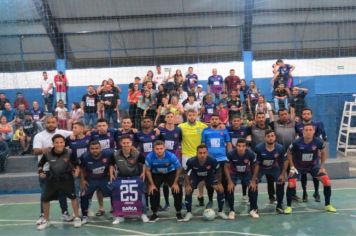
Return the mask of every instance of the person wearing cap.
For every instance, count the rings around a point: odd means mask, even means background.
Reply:
[[[203,85],[199,84],[197,87],[197,89],[195,93],[196,97],[196,100],[202,104],[203,99],[206,94],[205,90],[204,92],[203,89]]]

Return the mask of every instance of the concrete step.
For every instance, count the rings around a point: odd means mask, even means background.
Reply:
[[[40,192],[39,184],[38,179],[38,174],[35,172],[27,172],[25,173],[10,173],[0,174],[0,194],[22,193],[36,193]]]
[[[37,157],[32,155],[30,156],[12,156],[7,159],[7,165],[5,169],[5,173],[19,173],[32,172],[36,172],[37,170],[37,163],[38,165]]]

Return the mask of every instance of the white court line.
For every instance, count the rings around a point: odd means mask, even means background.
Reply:
[[[1,203],[0,206],[18,205],[26,205],[39,204],[38,200],[37,202],[27,202],[11,203]],[[348,188],[333,188],[332,191],[341,191],[352,190],[356,190],[356,188],[351,188],[352,187]],[[258,194],[267,194],[267,192],[258,192]],[[239,192],[234,194],[236,195],[234,196],[238,196],[242,193]],[[54,201],[53,202],[54,204],[58,204],[58,202]],[[96,202],[98,201],[93,199],[92,202]],[[312,192],[312,190],[310,190],[307,192]],[[206,194],[203,196],[207,196]],[[18,195],[17,195],[15,196],[20,196]],[[160,198],[163,199],[163,197]],[[216,198],[213,199],[216,200]],[[1,199],[1,194],[0,197]]]

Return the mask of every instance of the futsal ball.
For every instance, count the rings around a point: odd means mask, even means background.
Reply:
[[[207,221],[211,221],[215,219],[216,215],[215,211],[213,209],[209,208],[207,209],[205,209],[203,213],[203,219]]]

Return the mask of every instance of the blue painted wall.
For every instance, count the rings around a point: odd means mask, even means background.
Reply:
[[[307,97],[307,105],[312,108],[314,112],[314,119],[323,121],[329,138],[330,146],[330,157],[335,157],[336,153],[336,143],[344,102],[353,100],[352,94],[356,92],[356,75],[332,75],[328,76],[320,76],[296,77],[294,81],[295,85],[302,86],[309,89],[309,93]],[[17,91],[21,91],[28,100],[30,102],[37,99],[42,104],[40,89],[18,89],[14,90],[5,90],[3,91],[12,102],[15,98]],[[86,86],[81,86],[79,87],[70,87],[68,94],[68,98],[69,104],[76,101],[80,101],[86,90]],[[263,78],[261,79],[255,79],[257,86],[268,99],[272,99],[270,78]],[[127,101],[126,103],[128,84],[119,84],[122,90],[121,97],[122,104],[121,109],[126,109],[128,106]],[[205,89],[208,81],[201,81]]]

